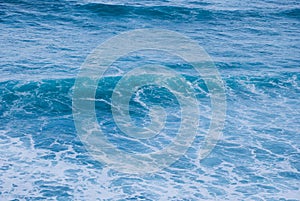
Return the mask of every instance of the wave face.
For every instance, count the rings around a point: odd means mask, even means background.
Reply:
[[[275,1],[271,0],[234,2],[217,0],[207,1],[161,1],[58,0],[35,1],[25,0],[8,1],[0,2],[0,200],[197,200],[300,200],[300,103],[300,34],[299,1]],[[169,112],[163,136],[156,136],[147,141],[138,141],[119,131],[113,117],[111,101],[114,88],[125,73],[142,64],[164,65],[180,73],[195,89],[195,95],[200,103],[199,132],[190,148],[182,157],[170,166],[156,173],[142,175],[126,174],[111,169],[91,156],[77,135],[72,114],[72,99],[76,77],[84,60],[93,49],[107,39],[122,32],[142,28],[160,28],[179,32],[198,42],[212,57],[225,85],[227,104],[226,120],[222,137],[211,153],[203,160],[198,159],[197,152],[208,130],[211,116],[210,94],[205,84],[187,63],[178,58],[153,52],[135,53],[123,57],[114,63],[99,82],[95,97],[95,107],[97,120],[109,142],[127,154],[149,153],[155,150],[160,150],[171,143],[180,127],[180,120],[178,113],[180,105],[175,96],[166,89],[155,86],[148,86],[140,89],[130,100],[130,116],[137,126],[143,126],[151,123],[149,112],[151,106],[162,106]]]

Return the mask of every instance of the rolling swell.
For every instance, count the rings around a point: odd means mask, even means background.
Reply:
[[[70,90],[74,83],[74,79],[67,79],[65,80],[54,80],[32,81],[8,81],[0,83],[2,103],[0,113],[0,118],[10,117],[23,118],[35,118],[43,116],[56,116],[71,115],[71,95]]]
[[[212,14],[209,10],[201,9],[196,9],[180,7],[170,6],[151,6],[147,7],[139,6],[117,5],[114,5],[90,3],[91,4],[82,5],[82,8],[89,10],[96,13],[100,16],[110,16],[129,17],[133,17],[137,16],[145,18],[150,17],[150,18],[166,20],[184,20],[182,19],[191,20],[197,20],[204,19],[202,20],[208,19],[206,20],[212,19]]]
[[[262,18],[267,17],[271,18],[277,16],[299,19],[299,8],[291,9],[282,8],[280,9],[267,9],[265,10],[261,8],[237,9],[215,9],[204,3],[199,7],[171,6],[172,5],[156,6],[152,5],[148,6],[112,4],[96,3],[87,3],[72,1],[55,1],[51,0],[40,2],[41,1],[13,0],[8,0],[0,8],[0,14],[5,16],[5,10],[12,5],[16,6],[16,8],[27,9],[43,12],[48,12],[48,14],[66,14],[87,13],[84,11],[89,11],[95,13],[99,16],[114,17],[131,17],[133,18],[137,16],[146,18],[146,17],[162,19],[163,20],[178,20],[182,19],[191,20],[209,20],[216,19],[220,20],[224,19],[236,19],[236,20],[247,17]],[[21,10],[17,11],[21,13]]]
[[[0,95],[2,103],[0,109],[0,117],[3,121],[9,117],[21,118],[35,118],[43,116],[50,116],[55,117],[73,114],[72,113],[72,103],[73,87],[75,82],[75,78],[68,78],[64,79],[55,79],[30,81],[14,80],[0,82]],[[248,73],[224,77],[225,85],[228,89],[238,95],[245,94],[242,96],[256,95],[253,93],[263,93],[267,95],[271,95],[275,93],[282,94],[286,93],[286,96],[296,100],[296,94],[300,92],[300,74],[295,72],[288,72],[279,74],[272,74],[272,76],[255,76],[247,77],[251,72]],[[115,86],[122,76],[108,77],[110,76],[101,79],[98,85],[96,95],[96,99],[103,99],[102,103],[110,102],[111,96]],[[193,76],[184,76],[188,81],[192,82],[196,89],[199,98],[206,98],[207,89],[203,80]],[[107,109],[106,107],[102,107],[101,104],[96,104],[97,109]],[[226,69],[230,67],[218,64],[221,68]],[[237,67],[230,66],[234,69]],[[285,90],[289,88],[289,92]],[[109,108],[106,112],[110,110]]]
[[[297,9],[290,9],[283,11],[279,13],[279,16],[285,16],[289,18],[300,20],[300,8],[295,8]]]
[[[91,3],[87,4],[81,4],[75,6],[81,9],[86,9],[90,11],[95,13],[100,16],[129,17],[133,18],[137,16],[141,18],[149,18],[165,20],[173,20],[177,21],[182,20],[186,21],[205,20],[241,20],[244,18],[266,18],[275,19],[278,17],[285,17],[299,19],[299,9],[280,9],[276,10],[250,9],[245,9],[241,10],[237,9],[231,10],[216,10],[209,7],[204,6],[201,8],[194,8],[174,6],[146,6],[124,5],[111,4]]]

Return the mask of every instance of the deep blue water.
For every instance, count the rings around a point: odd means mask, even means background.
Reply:
[[[272,0],[256,1],[224,1],[220,0],[202,1],[125,1],[75,0],[19,1],[1,0],[0,5],[0,185],[0,200],[204,200],[300,200],[300,2],[295,0],[279,1]],[[188,151],[177,161],[169,167],[156,173],[139,175],[121,173],[111,169],[91,156],[77,135],[72,114],[72,99],[75,80],[82,64],[91,51],[107,39],[123,32],[143,28],[156,28],[176,31],[196,41],[212,58],[225,84],[227,108],[223,136],[207,158],[200,160],[195,155],[202,139],[200,134]],[[114,88],[123,75],[108,71],[97,87],[96,99],[101,100],[96,102],[97,119],[109,141],[125,152],[130,153],[151,151],[122,136],[114,124],[109,103]],[[142,55],[136,53],[120,59],[114,67],[125,72],[142,63],[162,64],[184,74],[185,78],[195,86],[203,116],[201,128],[207,131],[210,109],[209,94],[203,81],[190,71],[189,66],[177,58],[164,59],[152,52],[147,52]],[[142,103],[164,106],[170,114],[175,114],[180,106],[173,95],[165,89],[153,86],[143,88],[141,96],[133,95],[131,102],[131,118],[140,126],[149,123],[148,111]],[[168,115],[171,123],[167,123],[165,131],[171,137],[179,126],[177,116]],[[147,142],[161,150],[169,141],[158,138],[153,142]]]

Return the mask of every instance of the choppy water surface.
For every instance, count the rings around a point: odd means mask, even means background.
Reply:
[[[0,163],[0,200],[110,200],[300,200],[300,59],[300,3],[296,1],[243,1],[239,2],[215,0],[209,1],[96,1],[67,1],[9,1],[0,2]],[[127,136],[118,133],[112,117],[110,104],[112,92],[122,75],[142,63],[158,64],[167,66],[181,73],[194,86],[202,114],[200,133],[186,154],[168,168],[153,174],[137,175],[121,173],[113,170],[91,157],[80,140],[75,129],[72,113],[72,97],[75,80],[81,65],[89,53],[105,40],[122,32],[142,28],[158,28],[176,31],[198,42],[211,56],[224,81],[227,103],[227,115],[222,138],[207,158],[199,160],[195,154],[207,129],[211,111],[208,92],[202,80],[194,74],[189,65],[175,57],[158,55],[154,52],[134,53],[121,58],[108,70],[97,88],[96,103],[97,119],[107,137],[108,141],[127,153],[154,151],[138,145]],[[161,149],[171,141],[179,127],[178,110],[180,106],[174,95],[166,89],[148,85],[137,92],[130,101],[131,118],[140,126],[146,125],[149,121],[147,105],[156,105],[165,107],[170,114],[164,133],[168,140],[158,137],[147,145]]]

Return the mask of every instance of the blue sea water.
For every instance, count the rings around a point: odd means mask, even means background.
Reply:
[[[112,1],[90,0],[50,0],[42,1],[20,0],[1,0],[0,5],[0,185],[0,200],[184,200],[300,200],[300,2],[295,0],[280,1],[270,0],[238,1],[208,0],[202,1],[186,0],[129,1],[121,0]],[[202,137],[197,138],[186,154],[169,167],[155,173],[139,175],[123,173],[113,170],[91,156],[77,135],[72,114],[72,99],[76,77],[84,60],[94,48],[111,37],[126,31],[146,28],[156,28],[176,31],[196,41],[212,57],[225,85],[227,106],[225,123],[222,137],[209,155],[200,161],[195,154]],[[125,72],[142,63],[163,64],[182,73],[196,88],[197,96],[201,103],[200,107],[203,114],[201,128],[207,131],[210,115],[209,94],[203,82],[198,76],[190,72],[189,66],[176,57],[167,59],[150,51],[145,53],[134,53],[120,59],[99,83],[96,95],[96,103],[97,119],[107,137],[108,141],[127,153],[151,152],[118,133],[113,120],[109,103],[115,86]],[[163,88],[148,86],[141,91],[141,95],[135,93],[131,102],[131,118],[140,126],[149,123],[148,109],[141,103],[164,106],[168,112],[175,114],[180,106],[173,95]],[[164,131],[172,137],[173,131],[179,128],[178,119],[175,115]],[[151,145],[160,149],[170,142],[157,138]],[[118,74],[112,69],[119,69]]]

